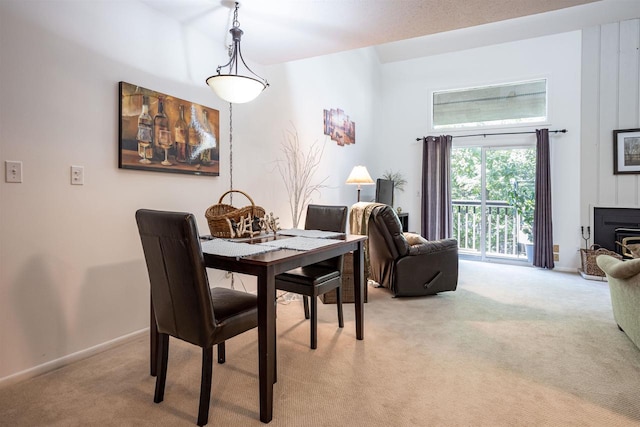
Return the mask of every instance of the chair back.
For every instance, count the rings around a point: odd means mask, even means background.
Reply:
[[[348,210],[347,206],[331,206],[310,204],[308,205],[305,223],[305,229],[310,230],[317,230],[346,233],[347,214]]]
[[[346,233],[346,229],[348,210],[348,206],[334,206],[309,204],[307,208],[307,212],[305,222],[305,229],[310,230],[318,230],[335,232]],[[342,264],[343,256],[339,256],[325,261],[319,262],[318,265],[322,265],[329,266],[336,269],[342,270]]]
[[[395,211],[389,206],[377,206],[372,211],[369,223],[369,247],[372,258],[375,252],[377,257],[396,259],[402,256],[406,256],[409,251],[409,244],[404,236],[401,223]]]
[[[170,335],[204,348],[211,346],[216,325],[211,296],[195,218],[189,213],[158,211],[142,209],[136,212],[136,219],[145,257],[151,288],[151,296],[158,332]]]

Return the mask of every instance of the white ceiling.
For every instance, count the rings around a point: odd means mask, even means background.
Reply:
[[[640,6],[639,0],[370,0],[242,0],[239,12],[240,28],[244,31],[242,50],[244,57],[252,62],[268,65],[370,46],[378,46],[377,51],[383,62],[408,58],[413,55],[404,51],[398,41],[407,40],[412,52],[420,52],[419,42],[426,36],[469,27],[484,28],[483,24],[502,21],[505,26],[515,18],[524,17],[541,20],[551,15],[538,15],[545,12],[561,10],[562,21],[555,24],[565,31],[581,28],[582,22],[572,16],[572,12],[587,12],[593,21],[603,18],[599,11],[609,11],[622,4]],[[182,25],[202,32],[219,44],[222,52],[230,42],[229,30],[232,19],[234,2],[226,0],[139,0],[150,7],[179,21]],[[532,29],[520,24],[511,38],[525,38]],[[528,37],[553,32],[553,26],[541,21],[540,29]],[[466,43],[473,47],[475,37],[467,37]]]

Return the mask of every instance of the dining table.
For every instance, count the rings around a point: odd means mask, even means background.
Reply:
[[[234,249],[238,246],[231,246],[220,239],[211,240],[217,245],[211,246],[207,240],[202,243],[204,261],[207,268],[255,276],[257,281],[259,385],[260,419],[264,423],[269,423],[273,417],[273,387],[277,380],[276,339],[276,296],[275,279],[277,275],[295,268],[309,265],[341,255],[353,256],[354,286],[355,335],[357,340],[364,340],[364,244],[368,236],[340,234],[329,239],[312,237],[294,237],[273,233],[267,236],[258,236],[243,242],[268,249],[249,255],[239,255]],[[151,375],[155,374],[155,344],[156,337],[154,313],[152,311],[150,332],[151,338]],[[306,247],[299,247],[293,242],[300,242],[301,238]]]

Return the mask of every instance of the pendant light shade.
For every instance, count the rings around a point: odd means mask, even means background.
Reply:
[[[247,76],[220,74],[209,77],[206,82],[217,96],[226,101],[232,103],[244,103],[252,101],[259,96],[262,91],[266,88],[265,84],[258,80]]]
[[[239,3],[235,2],[233,26],[230,30],[232,37],[233,43],[230,49],[230,59],[228,63],[217,67],[217,73],[206,80],[206,82],[218,97],[230,103],[245,103],[253,100],[269,85],[267,81],[256,74],[246,64],[242,56],[240,45],[243,32],[239,27],[238,14]],[[240,74],[241,66],[246,70],[244,74]],[[222,68],[228,68],[228,73],[222,73]]]

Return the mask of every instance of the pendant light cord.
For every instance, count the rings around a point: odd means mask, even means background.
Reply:
[[[240,6],[241,5],[237,2],[235,2],[235,7],[233,17],[233,21],[232,23],[233,27],[237,28],[241,25],[240,24],[238,20],[238,10]]]
[[[229,103],[229,156],[230,178],[230,190],[233,190],[233,114],[232,103]],[[231,289],[235,289],[234,283],[235,279],[233,271],[231,274],[231,281],[230,285]],[[230,204],[233,205],[233,194],[231,191],[230,196]],[[237,8],[236,11],[237,14]]]
[[[229,154],[230,176],[230,190],[233,190],[233,114],[232,103],[229,103]],[[233,194],[230,192],[230,200],[232,204],[232,198]]]

